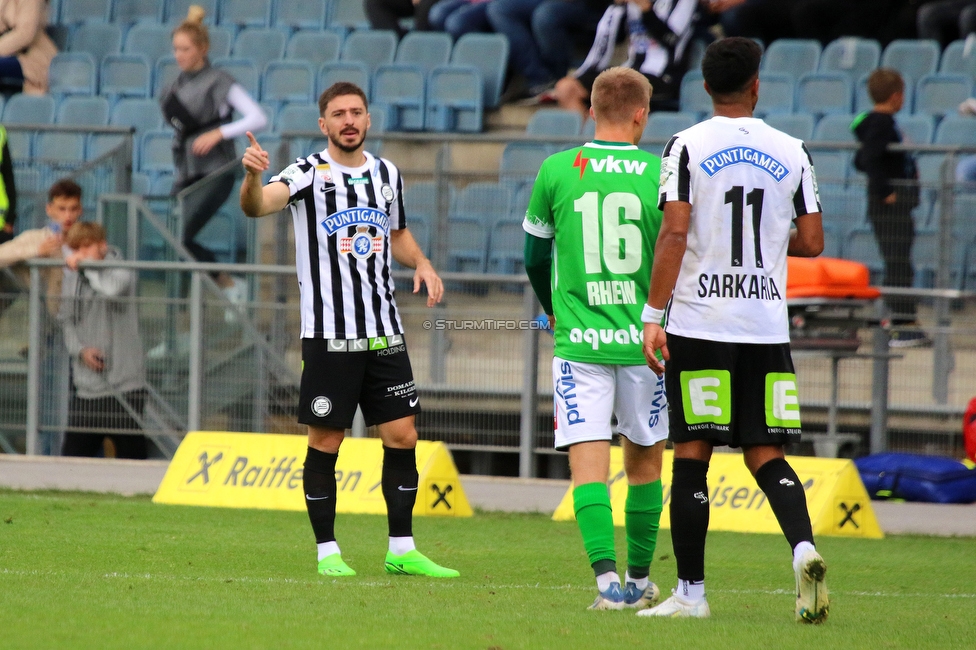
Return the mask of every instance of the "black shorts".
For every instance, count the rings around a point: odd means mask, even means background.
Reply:
[[[346,429],[351,428],[357,405],[361,407],[366,425],[371,426],[396,420],[420,412],[419,401],[406,348],[401,334],[388,337],[352,340],[320,339],[302,339],[303,370],[301,379],[298,422],[304,424],[321,427]]]
[[[755,344],[719,342],[683,337],[668,333],[667,343],[670,354],[665,375],[670,421],[670,440],[675,443],[703,440],[718,445],[745,447],[757,445],[783,445],[799,441],[801,425],[795,373],[788,344]]]

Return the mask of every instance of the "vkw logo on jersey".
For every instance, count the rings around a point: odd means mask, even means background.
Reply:
[[[340,253],[352,254],[356,259],[365,259],[375,254],[382,253],[384,249],[384,237],[370,235],[368,226],[357,226],[356,233],[350,237],[340,237],[338,241]]]
[[[596,173],[633,174],[642,175],[647,167],[647,161],[624,160],[620,160],[611,155],[601,159],[597,158],[588,158],[583,156],[583,151],[580,149],[572,167],[580,169],[580,178],[582,179],[587,167]]]
[[[725,168],[740,164],[748,164],[766,172],[778,183],[789,175],[790,171],[787,167],[770,155],[757,149],[745,146],[736,146],[727,148],[712,154],[700,162],[699,166],[710,178]]]

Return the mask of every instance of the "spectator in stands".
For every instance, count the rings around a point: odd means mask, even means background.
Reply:
[[[202,23],[205,13],[201,7],[195,5],[190,8],[187,19],[173,30],[173,52],[181,72],[171,86],[162,93],[160,102],[164,118],[175,128],[173,152],[176,175],[172,191],[173,196],[238,158],[233,140],[246,132],[264,129],[267,122],[264,112],[244,88],[225,71],[212,67],[208,59],[209,39],[207,28]],[[200,191],[188,197],[184,207],[184,229],[183,244],[198,261],[213,262],[217,259],[213,252],[196,242],[195,238],[228,198],[235,182],[233,173],[225,173]],[[224,273],[216,277],[219,284],[233,294],[243,285]],[[237,121],[231,121],[234,109],[242,115]]]
[[[605,12],[598,25],[596,38],[585,60],[574,74],[563,78],[557,83],[552,95],[562,108],[577,110],[586,118],[589,111],[590,90],[597,75],[609,67],[617,34],[625,29],[629,35],[628,58],[624,66],[636,69],[648,78],[653,88],[652,108],[672,108],[677,99],[681,78],[685,70],[685,56],[695,28],[698,0],[675,0],[671,2],[657,2],[652,6],[649,0],[633,0],[627,3],[611,5]]]
[[[976,0],[940,0],[933,2],[928,2],[917,10],[917,32],[918,38],[938,40],[943,48],[953,40],[963,38],[976,31]]]
[[[414,29],[418,31],[430,31],[429,13],[434,5],[439,0],[364,0],[365,12],[372,29],[391,30],[397,32],[400,38],[408,31],[400,25],[400,20],[412,17],[414,22]]]
[[[0,4],[0,86],[13,91],[37,95],[46,94],[48,86],[48,71],[52,60],[57,52],[56,46],[46,33],[48,3],[44,0],[6,0]]]
[[[911,210],[919,204],[919,194],[916,165],[912,156],[906,152],[889,150],[889,145],[902,143],[902,137],[893,116],[902,108],[904,100],[904,80],[896,70],[878,67],[868,77],[868,92],[874,104],[872,111],[859,115],[851,126],[861,145],[855,156],[854,166],[867,174],[868,219],[871,223],[885,267],[885,285],[893,287],[912,287],[914,274],[911,259],[914,231]],[[916,326],[916,304],[911,298],[894,297],[886,300],[894,324]],[[929,342],[924,333],[919,329],[894,330],[891,342],[892,347],[910,347],[923,345]]]
[[[75,390],[69,405],[68,426],[62,449],[62,456],[101,456],[104,438],[112,439],[117,458],[143,459],[147,458],[147,441],[144,435],[126,432],[142,430],[139,424],[147,397],[143,349],[138,330],[138,315],[135,300],[136,274],[132,269],[104,268],[78,268],[82,261],[123,260],[121,253],[107,243],[104,229],[98,223],[80,222],[73,225],[65,234],[65,243],[71,251],[67,256],[59,318],[63,328],[72,368],[72,378]]]
[[[976,155],[965,155],[960,160],[956,168],[956,182],[967,184],[963,189],[968,191],[972,191],[976,182]],[[958,110],[961,115],[970,116],[976,116],[976,98],[968,98],[960,104]]]
[[[430,9],[429,22],[432,29],[438,31],[446,31],[456,41],[466,33],[491,31],[491,25],[487,17],[487,11],[488,3],[492,0],[440,0]]]
[[[6,129],[0,124],[0,176],[0,245],[13,239],[14,223],[16,219],[17,197],[11,157],[9,149]]]
[[[504,100],[508,101],[532,97],[552,88],[555,82],[565,75],[570,66],[574,43],[584,34],[592,33],[608,3],[604,0],[493,0],[488,6],[488,19],[494,31],[507,37],[510,45],[509,68],[516,76],[506,92]]]

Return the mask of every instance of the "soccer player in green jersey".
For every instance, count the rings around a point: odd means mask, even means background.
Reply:
[[[661,159],[636,147],[646,125],[652,88],[645,77],[633,69],[617,67],[602,72],[593,83],[591,115],[597,124],[593,142],[551,156],[541,165],[524,221],[526,271],[554,330],[555,346],[553,364],[556,449],[568,449],[573,483],[574,508],[588,558],[594,570],[599,594],[590,609],[646,608],[657,602],[660,590],[648,579],[662,510],[661,463],[669,423],[663,382],[649,370],[642,354],[641,315],[662,214],[656,205]],[[623,588],[616,564],[613,521],[608,486],[611,438],[611,416],[616,416],[628,485],[625,513],[628,556]]]

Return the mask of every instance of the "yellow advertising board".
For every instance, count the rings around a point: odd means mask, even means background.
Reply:
[[[883,537],[868,496],[855,466],[850,460],[790,456],[788,460],[803,483],[815,535],[840,536],[878,539]],[[717,453],[712,456],[708,473],[710,507],[709,528],[713,530],[766,533],[781,533],[779,525],[763,493],[746,467],[740,453]],[[621,447],[612,447],[611,451],[610,492],[615,526],[624,526],[624,508],[627,492]],[[661,519],[661,527],[670,528],[668,501],[670,496],[673,452],[665,451],[662,472],[663,491],[665,507]],[[571,486],[553,514],[553,520],[575,520]]]
[[[153,499],[154,503],[304,511],[303,466],[307,448],[306,437],[293,435],[209,432],[190,432],[181,442]],[[381,489],[382,443],[379,439],[347,438],[342,444],[336,468],[337,492],[337,513],[386,514],[386,508]],[[419,441],[416,449],[420,488],[413,514],[470,517],[473,513],[462,486],[451,453],[442,442]]]

